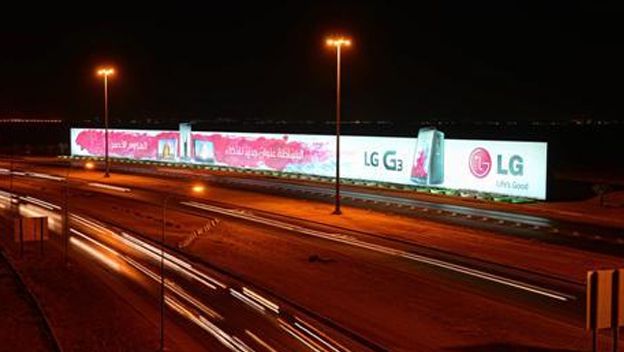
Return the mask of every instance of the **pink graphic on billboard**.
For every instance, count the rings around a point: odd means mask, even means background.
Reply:
[[[329,150],[330,146],[324,142],[308,142],[297,140],[291,140],[288,136],[236,135],[224,133],[192,133],[192,141],[194,145],[192,152],[192,158],[195,162],[247,168],[265,168],[273,170],[282,171],[288,168],[298,168],[325,162],[332,162],[333,151]],[[153,131],[137,132],[126,130],[109,130],[109,151],[111,156],[126,158],[160,160],[178,160],[180,155],[179,135],[178,131]],[[105,147],[104,130],[88,129],[79,132],[75,139],[76,145],[83,151],[92,156],[103,156]]]
[[[281,171],[290,166],[313,164],[327,161],[332,155],[326,143],[306,143],[299,141],[291,141],[286,135],[281,138],[269,138],[262,136],[255,137],[230,135],[217,133],[212,134],[194,133],[192,138],[197,141],[210,142],[213,156],[217,164],[222,164],[234,167],[243,167],[248,168],[263,167]],[[201,159],[200,155],[196,155],[196,159]]]
[[[143,132],[117,131],[109,130],[109,152],[111,156],[141,159],[159,159],[162,155],[163,146],[172,145],[170,152],[167,156],[172,155],[177,155],[176,146],[169,141],[178,139],[178,132],[159,132],[155,134],[151,134]],[[105,131],[90,129],[81,131],[76,138],[76,143],[82,150],[86,150],[90,155],[99,156],[104,155],[105,149]],[[161,151],[159,154],[159,144]]]
[[[425,178],[429,175],[425,167],[425,163],[427,158],[424,150],[420,150],[413,166],[412,173],[412,177]]]

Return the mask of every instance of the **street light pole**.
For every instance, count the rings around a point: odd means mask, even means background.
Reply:
[[[105,68],[98,70],[98,75],[105,77],[104,78],[104,102],[105,136],[105,177],[110,177],[109,170],[109,135],[108,131],[109,125],[109,120],[108,115],[109,115],[108,92],[108,76],[114,74],[114,69],[110,68]]]
[[[110,177],[109,172],[109,135],[108,130],[109,126],[108,117],[108,75],[104,75],[104,100],[105,122],[105,177]]]
[[[13,200],[14,174],[15,161],[14,163],[15,155],[15,141],[11,139],[11,148],[10,146],[11,152],[9,178],[9,190],[10,194],[9,199],[10,203],[9,204],[9,208],[10,216],[14,217],[14,204]],[[12,125],[11,132],[11,137],[15,139],[16,132],[14,127]]]
[[[341,46],[336,46],[337,60],[337,69],[336,92],[336,170],[335,189],[336,187],[335,196],[335,207],[334,214],[339,215],[341,214],[340,203],[340,129],[341,123],[340,114],[341,110],[340,105],[341,99],[340,99],[341,67]]]
[[[165,244],[167,221],[166,213],[169,200],[175,195],[171,193],[166,193],[163,200],[162,219],[161,237],[160,268],[160,272],[161,276],[160,281],[160,351],[163,352],[165,349],[165,332],[164,328],[165,316],[165,292],[166,288],[165,279]],[[199,195],[204,193],[205,188],[203,184],[194,184],[191,188],[192,193]]]
[[[165,283],[164,260],[164,255],[166,228],[166,211],[168,202],[172,194],[167,194],[163,201],[162,221],[161,238],[161,249],[160,272],[161,276],[160,285],[160,352],[164,351],[164,325],[165,303]]]
[[[70,226],[69,225],[69,179],[71,171],[72,165],[72,161],[68,159],[68,163],[65,177],[63,195],[63,251],[64,264],[66,265],[69,263],[68,250]]]
[[[336,164],[335,171],[336,169],[335,186],[335,208],[332,214],[341,215],[340,200],[340,137],[341,115],[341,49],[344,45],[347,47],[351,45],[351,40],[348,39],[342,38],[331,38],[326,41],[327,46],[332,46],[336,48]]]

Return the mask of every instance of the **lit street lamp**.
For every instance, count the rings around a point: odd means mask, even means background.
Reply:
[[[340,105],[341,101],[340,97],[341,77],[341,48],[351,46],[351,42],[350,38],[340,37],[328,38],[325,45],[336,48],[337,65],[336,88],[336,172],[335,185],[336,189],[335,194],[335,209],[333,214],[337,215],[341,215],[340,204],[340,127],[341,119],[340,115],[341,111]]]
[[[105,123],[105,177],[109,177],[109,149],[108,126],[109,125],[108,118],[108,76],[114,74],[114,68],[103,68],[98,70],[97,74],[104,77],[104,101]]]

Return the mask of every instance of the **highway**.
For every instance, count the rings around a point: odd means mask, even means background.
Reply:
[[[400,214],[461,226],[487,230],[507,235],[521,237],[603,253],[618,255],[624,250],[624,229],[597,223],[588,223],[577,217],[576,221],[525,213],[494,210],[476,204],[469,206],[460,204],[444,203],[412,198],[403,193],[380,190],[368,187],[344,185],[341,194],[343,204]],[[241,173],[208,173],[182,168],[169,168],[152,165],[137,165],[113,163],[112,168],[121,172],[140,175],[154,175],[176,179],[193,179],[220,186],[299,198],[332,202],[334,197],[334,187],[330,184],[319,182],[309,182]],[[66,168],[66,161],[47,158],[26,158],[25,164]]]
[[[346,226],[337,226],[251,206],[233,206],[222,198],[213,199],[218,187],[211,185],[202,196],[188,192],[189,181],[168,179],[159,181],[135,175],[123,178],[113,175],[114,183],[87,177],[75,169],[69,178],[70,246],[72,254],[92,258],[111,273],[142,278],[137,282],[153,292],[159,284],[159,239],[161,234],[164,197],[167,197],[166,234],[167,306],[214,338],[214,343],[235,350],[267,348],[252,336],[270,336],[274,350],[415,350],[424,351],[487,345],[502,341],[513,346],[546,346],[560,348],[575,348],[583,345],[584,284],[578,275],[565,275],[537,269],[549,260],[554,266],[560,258],[533,258],[531,253],[515,253],[525,261],[539,264],[511,263],[398,238],[392,238]],[[16,165],[13,170],[12,186],[3,181],[5,205],[10,187],[23,212],[48,212],[58,233],[66,176],[64,170],[50,166]],[[536,247],[536,251],[556,250],[564,255],[589,258],[607,264],[622,263],[621,258],[540,244],[503,236],[490,241],[511,241],[520,248]],[[521,332],[515,326],[526,326]]]
[[[163,256],[166,275],[164,283],[166,290],[165,300],[167,307],[192,322],[212,338],[212,344],[208,344],[209,348],[228,347],[220,350],[247,351],[258,350],[299,350],[307,346],[312,350],[334,350],[338,351],[361,350],[384,350],[373,344],[366,346],[367,342],[355,343],[341,337],[333,339],[304,314],[293,314],[287,304],[278,304],[249,286],[218,272],[213,272],[204,266],[192,264],[174,252],[166,251]],[[70,236],[68,240],[70,250],[85,264],[84,257],[104,267],[111,274],[122,276],[145,289],[146,294],[159,295],[161,246],[156,243],[114,226],[108,225],[70,211]],[[59,234],[61,221],[59,210],[61,206],[39,198],[14,195],[13,199],[20,199],[19,210],[23,216],[48,216],[52,229]],[[8,204],[7,197],[11,195],[5,192],[0,195],[4,209]],[[269,342],[262,337],[268,335]]]

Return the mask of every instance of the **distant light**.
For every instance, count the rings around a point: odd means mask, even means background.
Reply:
[[[85,166],[85,169],[91,170],[95,168],[95,164],[92,162],[86,162],[84,168]]]
[[[336,38],[331,37],[333,38],[329,38],[325,41],[327,46],[340,47],[344,46],[348,47],[351,46],[352,42],[350,38],[344,37],[334,37]]]
[[[192,186],[192,192],[195,193],[203,193],[205,190],[205,186],[201,184],[196,184]]]
[[[16,123],[37,124],[41,123],[44,124],[55,124],[62,123],[63,121],[59,119],[39,119],[17,118],[0,118],[0,123]]]
[[[102,68],[97,71],[97,74],[100,76],[107,76],[112,75],[116,72],[115,71],[113,68],[107,67],[106,68]]]

